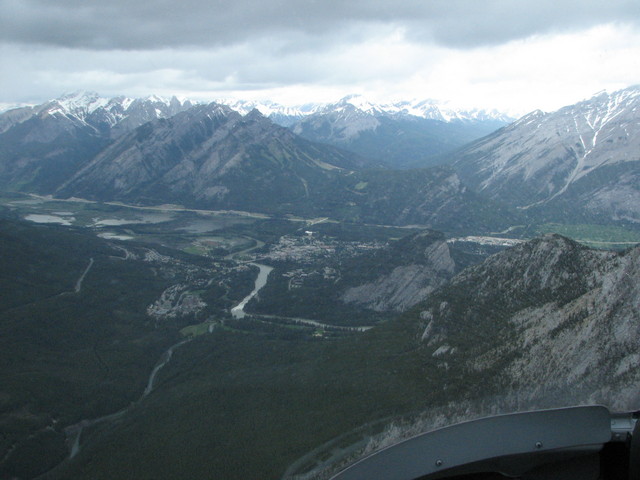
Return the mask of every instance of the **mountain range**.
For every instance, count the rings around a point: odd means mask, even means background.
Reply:
[[[193,105],[173,99],[164,109],[155,107],[156,99],[123,103],[123,99],[105,102],[94,96],[50,102],[47,107],[34,108],[30,117],[19,121],[15,110],[4,113],[6,129],[0,136],[0,183],[5,190],[23,191],[67,197],[85,197],[97,200],[115,200],[146,204],[174,203],[196,208],[249,210],[281,215],[328,216],[347,221],[404,224],[421,224],[440,229],[458,231],[461,226],[473,226],[483,230],[507,227],[511,214],[505,209],[483,200],[465,187],[450,168],[442,167],[409,172],[381,170],[382,163],[343,149],[305,139],[286,128],[275,124],[255,109],[243,115],[221,104]],[[146,122],[143,114],[155,115],[155,119]]]
[[[457,108],[449,104],[430,99],[424,100],[401,101],[388,103],[380,103],[372,102],[362,95],[352,94],[344,97],[336,102],[322,103],[308,103],[296,106],[285,106],[274,102],[264,101],[252,101],[225,99],[216,100],[217,103],[224,104],[243,114],[249,113],[252,109],[257,109],[267,117],[284,126],[291,126],[303,119],[312,115],[343,111],[345,107],[350,106],[366,114],[374,116],[382,115],[398,117],[404,116],[444,122],[458,121],[463,122],[472,122],[491,121],[509,123],[515,119],[510,116],[497,110]]]
[[[430,159],[489,133],[514,119],[497,111],[456,109],[432,100],[406,101],[389,104],[374,104],[357,95],[350,95],[334,103],[313,103],[297,106],[286,106],[266,101],[262,102],[222,99],[215,102],[245,115],[256,109],[277,124],[288,128],[307,139],[342,147],[391,167],[427,166],[434,163]],[[52,115],[59,119],[67,117],[77,124],[84,124],[111,138],[115,138],[146,122],[162,118],[168,118],[199,103],[175,97],[168,99],[155,96],[134,99],[122,96],[108,99],[91,92],[75,92],[39,105],[16,108],[0,114],[0,133],[35,116]]]
[[[327,216],[340,220],[401,225],[414,224],[455,232],[470,226],[486,233],[517,225],[539,222],[615,223],[633,228],[640,222],[639,165],[638,146],[640,87],[631,87],[611,94],[605,93],[552,113],[534,112],[462,147],[471,138],[458,129],[471,127],[494,128],[507,119],[493,112],[451,112],[427,102],[379,106],[353,95],[334,104],[287,110],[268,103],[268,115],[290,118],[289,128],[278,125],[247,103],[235,103],[240,112],[219,103],[197,104],[177,99],[103,99],[94,94],[74,94],[39,106],[10,110],[0,115],[0,185],[6,190],[151,204],[173,203],[205,209],[238,209],[282,215]],[[439,166],[402,171],[420,158],[437,155]]]
[[[254,101],[225,98],[216,99],[213,103],[224,105],[244,115],[256,109],[279,125],[289,127],[311,115],[339,112],[349,106],[371,116],[409,117],[446,122],[498,122],[504,124],[509,123],[515,119],[497,110],[475,109],[462,109],[434,100],[423,100],[403,101],[392,103],[374,103],[359,95],[349,95],[336,102],[330,103],[308,103],[300,105],[289,106],[269,101]],[[209,102],[200,102],[175,96],[168,98],[153,95],[141,98],[132,98],[124,96],[109,98],[102,97],[97,92],[77,91],[38,105],[22,105],[0,111],[0,133],[17,123],[23,122],[34,115],[45,113],[73,116],[92,125],[98,125],[102,120],[112,127],[126,120],[128,125],[140,124],[159,118],[167,118],[192,106]]]
[[[35,106],[20,107],[0,114],[0,185],[5,189],[15,189],[50,193],[92,157],[96,155],[114,139],[150,121],[171,116],[192,106],[189,101],[181,102],[176,98],[166,101],[153,96],[146,99],[131,99],[119,97],[108,100],[92,93],[78,92]]]

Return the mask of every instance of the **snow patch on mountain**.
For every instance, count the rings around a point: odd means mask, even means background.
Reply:
[[[336,102],[328,103],[308,103],[300,105],[287,106],[273,102],[265,101],[247,101],[224,98],[215,101],[226,105],[242,114],[246,114],[253,109],[257,109],[264,115],[279,123],[279,119],[289,122],[286,126],[290,126],[292,119],[302,119],[316,114],[321,115],[347,113],[353,116],[356,111],[359,115],[376,116],[405,116],[436,120],[445,122],[460,121],[482,121],[493,120],[508,123],[515,119],[502,112],[495,110],[457,108],[449,103],[436,101],[431,99],[423,100],[402,101],[387,103],[376,103],[359,94],[353,94],[344,97]]]
[[[640,204],[630,205],[628,200],[636,200],[640,195],[640,190],[634,182],[640,174],[636,165],[640,165],[640,138],[637,134],[640,129],[640,85],[611,93],[602,92],[592,98],[550,113],[533,112],[495,133],[475,143],[457,154],[454,163],[464,180],[473,188],[480,190],[498,200],[513,202],[516,207],[527,209],[544,207],[559,199],[579,197],[579,208],[588,210],[589,214],[606,215],[610,218],[613,213],[640,221]]]
[[[51,114],[57,113],[70,114],[75,116],[83,120],[88,115],[92,113],[96,110],[104,107],[109,103],[108,99],[99,96],[97,93],[93,92],[78,91],[76,92],[64,95],[54,101],[59,106],[57,110],[54,106],[50,111]]]

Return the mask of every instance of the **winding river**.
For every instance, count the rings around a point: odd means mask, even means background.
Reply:
[[[281,319],[295,322],[300,324],[332,330],[358,332],[363,332],[373,327],[370,326],[358,326],[354,327],[348,326],[332,325],[319,322],[315,320],[295,317],[285,317],[277,315],[258,314],[252,313],[250,316],[266,320],[274,320]],[[273,269],[273,267],[255,263],[249,263],[259,268],[259,272],[255,282],[255,286],[252,292],[248,295],[237,305],[231,309],[232,316],[237,319],[242,319],[247,315],[244,309],[249,301],[256,296],[261,289],[266,285],[268,277]]]
[[[65,431],[70,447],[69,459],[74,458],[80,451],[81,444],[80,444],[82,433],[84,429],[103,422],[115,420],[121,417],[131,409],[135,404],[139,402],[153,391],[158,372],[170,361],[174,351],[192,339],[185,339],[173,345],[167,350],[163,354],[151,373],[147,382],[147,386],[139,399],[128,406],[114,413],[93,419],[85,419],[75,424],[66,427]]]
[[[231,309],[231,313],[234,318],[239,319],[243,318],[246,316],[244,309],[248,302],[257,295],[258,291],[266,285],[268,276],[274,268],[265,265],[254,263],[249,264],[259,268],[259,272],[255,282],[255,286],[252,292],[248,295],[237,305]]]

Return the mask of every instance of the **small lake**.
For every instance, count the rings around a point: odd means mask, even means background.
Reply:
[[[93,222],[92,226],[97,227],[102,227],[117,226],[137,224],[151,224],[167,222],[174,218],[174,214],[161,212],[159,213],[145,213],[135,218],[124,219],[122,218],[106,218],[102,219],[98,218],[92,218]]]
[[[176,230],[178,230],[194,234],[199,234],[213,232],[234,225],[248,223],[246,219],[221,216],[213,216],[206,218],[199,218],[186,221],[184,225]]]
[[[117,234],[112,232],[103,232],[98,234],[98,237],[109,240],[133,240],[134,238],[133,236]]]
[[[24,216],[25,220],[37,223],[52,224],[50,223],[70,226],[75,221],[75,217],[70,217],[64,218],[60,216],[45,214],[31,214]]]

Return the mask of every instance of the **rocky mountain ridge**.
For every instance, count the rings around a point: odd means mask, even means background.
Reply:
[[[549,235],[498,253],[481,264],[463,271],[415,312],[422,326],[422,343],[441,368],[470,381],[476,376],[493,379],[485,392],[496,390],[509,408],[534,408],[589,403],[602,403],[621,410],[637,408],[640,398],[638,394],[640,357],[636,348],[640,332],[640,262],[640,247],[617,253],[589,249],[558,235]]]
[[[191,100],[181,100],[174,96],[170,99],[165,99],[154,95],[143,98],[130,98],[123,96],[108,99],[100,96],[94,92],[77,91],[62,96],[39,105],[19,107],[0,113],[0,133],[4,132],[15,125],[35,117],[53,116],[59,119],[64,118],[79,125],[94,128],[99,132],[114,138],[147,122],[161,118],[168,118],[195,105]]]
[[[169,117],[192,107],[190,102],[176,99],[166,100],[155,97],[144,99],[131,99],[119,97],[108,100],[100,97],[96,93],[76,92],[37,106],[14,109],[0,114],[0,185],[6,189],[25,190],[40,193],[51,193],[111,142],[128,132],[150,121]]]
[[[452,163],[467,184],[495,199],[499,198],[522,209],[552,213],[560,217],[563,211],[574,217],[578,213],[584,218],[614,218],[635,223],[640,222],[640,192],[638,188],[640,175],[640,138],[637,134],[640,124],[640,87],[636,86],[612,93],[601,93],[590,99],[551,113],[533,112],[510,125],[466,147],[452,157]],[[571,205],[580,206],[574,210]]]
[[[289,130],[274,124],[255,110],[244,117],[227,107],[216,103],[193,107],[170,118],[147,124],[118,139],[58,188],[57,193],[64,196],[85,196],[96,199],[112,198],[136,202],[169,202],[206,206],[252,209],[259,198],[288,203],[309,197],[309,188],[327,172],[356,168],[357,157],[329,148],[321,148],[296,138]]]

